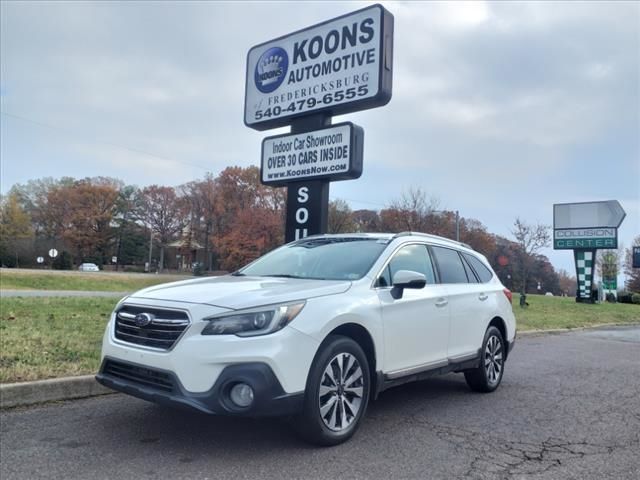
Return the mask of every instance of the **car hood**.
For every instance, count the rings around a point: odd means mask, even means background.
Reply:
[[[295,279],[288,278],[239,276],[225,275],[227,276],[191,280],[169,283],[146,288],[131,295],[130,299],[146,299],[205,304],[237,310],[241,309],[337,294],[345,292],[351,287],[351,281]]]

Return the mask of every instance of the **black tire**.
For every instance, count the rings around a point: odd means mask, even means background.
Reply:
[[[485,393],[492,392],[497,389],[501,382],[503,376],[506,357],[506,345],[501,333],[496,327],[490,326],[487,330],[484,337],[480,354],[480,363],[477,368],[468,370],[464,372],[466,382],[473,391]]]
[[[312,364],[307,380],[303,410],[295,420],[294,426],[299,435],[306,441],[315,445],[324,446],[337,445],[346,441],[354,435],[366,411],[370,392],[370,371],[366,356],[360,346],[352,338],[336,335],[328,337],[320,348]],[[356,395],[361,391],[361,396]]]

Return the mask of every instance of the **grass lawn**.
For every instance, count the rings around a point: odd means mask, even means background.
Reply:
[[[640,323],[640,305],[603,303],[599,304],[590,304],[576,303],[574,297],[549,297],[538,295],[528,295],[527,300],[530,307],[522,308],[518,304],[519,296],[514,293],[513,302],[513,309],[516,317],[518,329],[523,330],[551,329],[585,327],[602,324],[609,324]]]
[[[3,269],[0,273],[0,288],[5,289],[58,290],[109,291],[133,291],[153,285],[192,278],[192,276],[174,275],[133,274],[129,273],[95,272],[96,273],[69,271],[13,271],[9,269]]]
[[[10,297],[0,299],[0,382],[5,383],[93,373],[97,372],[102,336],[110,314],[117,301],[111,298],[71,298],[67,297],[31,298]]]

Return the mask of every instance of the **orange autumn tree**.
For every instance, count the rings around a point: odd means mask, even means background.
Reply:
[[[89,256],[99,263],[103,262],[113,235],[112,222],[114,218],[119,188],[118,182],[112,179],[98,177],[93,179],[89,178],[76,181],[71,184],[54,186],[48,191],[46,204],[41,213],[46,229],[52,237],[60,238],[73,252],[78,264]]]
[[[219,268],[231,271],[243,266],[261,255],[282,244],[284,239],[284,216],[286,196],[285,188],[276,189],[262,185],[260,181],[260,172],[258,166],[244,167],[230,167],[221,172],[216,181],[216,210],[214,232],[211,238],[216,248]]]

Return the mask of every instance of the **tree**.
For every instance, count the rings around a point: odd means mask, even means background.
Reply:
[[[19,259],[20,241],[26,239],[33,238],[33,233],[30,216],[20,204],[18,194],[14,192],[12,192],[0,202],[0,253],[2,263],[12,264],[15,258],[15,266],[19,267]]]
[[[553,267],[546,256],[537,254],[533,256],[533,261],[531,262],[529,278],[531,278],[534,282],[534,288],[540,293],[550,292],[556,295],[561,293],[559,278]],[[540,290],[537,289],[538,284],[541,286]]]
[[[380,217],[377,211],[373,210],[364,209],[360,210],[352,211],[352,217],[354,224],[354,230],[358,232],[369,232],[367,233],[381,232],[381,224]]]
[[[439,202],[435,197],[427,198],[426,194],[421,188],[410,187],[408,190],[403,192],[399,198],[393,200],[388,208],[384,209],[380,213],[383,229],[391,232],[410,231],[429,233],[433,233],[430,227],[433,223],[434,213],[438,209]]]
[[[116,264],[116,272],[119,268],[119,265],[123,265],[126,263],[123,257],[124,249],[123,247],[127,240],[133,226],[136,214],[139,191],[136,186],[129,185],[121,187],[116,200],[115,209],[115,221],[117,232],[117,241],[115,255],[117,259]]]
[[[460,219],[460,240],[470,246],[475,250],[483,254],[489,259],[494,258],[497,250],[496,237],[488,232],[485,226],[479,221],[475,219]],[[451,219],[447,228],[455,227],[455,215]]]
[[[328,221],[328,233],[342,233],[353,232],[356,228],[356,227],[353,217],[353,213],[346,201],[340,199],[336,199],[329,202]]]
[[[617,278],[622,260],[622,256],[620,250],[616,249],[609,249],[607,250],[601,250],[597,252],[596,265],[598,271],[603,282],[612,279],[617,279]]]
[[[113,236],[112,223],[116,209],[116,202],[118,195],[119,181],[98,177],[93,179],[89,178],[77,181],[69,185],[56,185],[50,188],[47,194],[46,201],[39,209],[40,221],[44,231],[48,237],[61,239],[75,254],[76,259],[79,263],[90,258],[98,263],[103,263]]]
[[[155,237],[160,246],[160,259],[158,267],[161,272],[164,267],[164,255],[166,246],[181,232],[188,222],[186,215],[187,209],[184,199],[178,197],[174,188],[156,185],[152,185],[144,188],[140,193],[138,204],[138,217],[147,227]]]
[[[211,237],[214,229],[218,195],[217,187],[215,178],[211,173],[207,173],[204,179],[199,181],[193,181],[183,185],[179,189],[187,204],[189,209],[190,226],[189,230],[193,238],[204,246],[204,257],[207,270],[211,270],[213,261]]]
[[[566,270],[560,269],[558,272],[558,276],[560,291],[560,293],[567,296],[572,297],[576,295],[577,285],[577,281],[575,277],[570,275]]]
[[[633,268],[632,261],[632,250],[633,246],[640,247],[640,235],[635,237],[632,243],[632,246],[626,249],[625,254],[625,259],[624,263],[625,267],[626,282],[625,285],[626,289],[632,292],[636,293],[640,293],[640,268]]]
[[[216,181],[217,193],[214,231],[212,237],[217,250],[219,266],[227,270],[232,270],[283,243],[284,217],[286,198],[286,190],[264,186],[260,181],[260,169],[253,167],[230,167],[221,172]],[[236,245],[242,245],[242,249],[238,249]]]
[[[549,246],[550,242],[550,238],[549,227],[541,224],[531,225],[526,223],[518,218],[516,218],[512,232],[515,238],[519,248],[519,256],[521,272],[521,290],[524,294],[527,291],[528,275],[533,262],[532,256],[545,247]]]
[[[25,185],[17,184],[10,189],[10,194],[16,194],[22,207],[30,215],[35,236],[43,235],[45,228],[43,215],[45,215],[49,192],[55,188],[68,187],[73,186],[76,180],[70,177],[63,177],[57,180],[51,177],[46,177],[41,179],[29,180]]]

